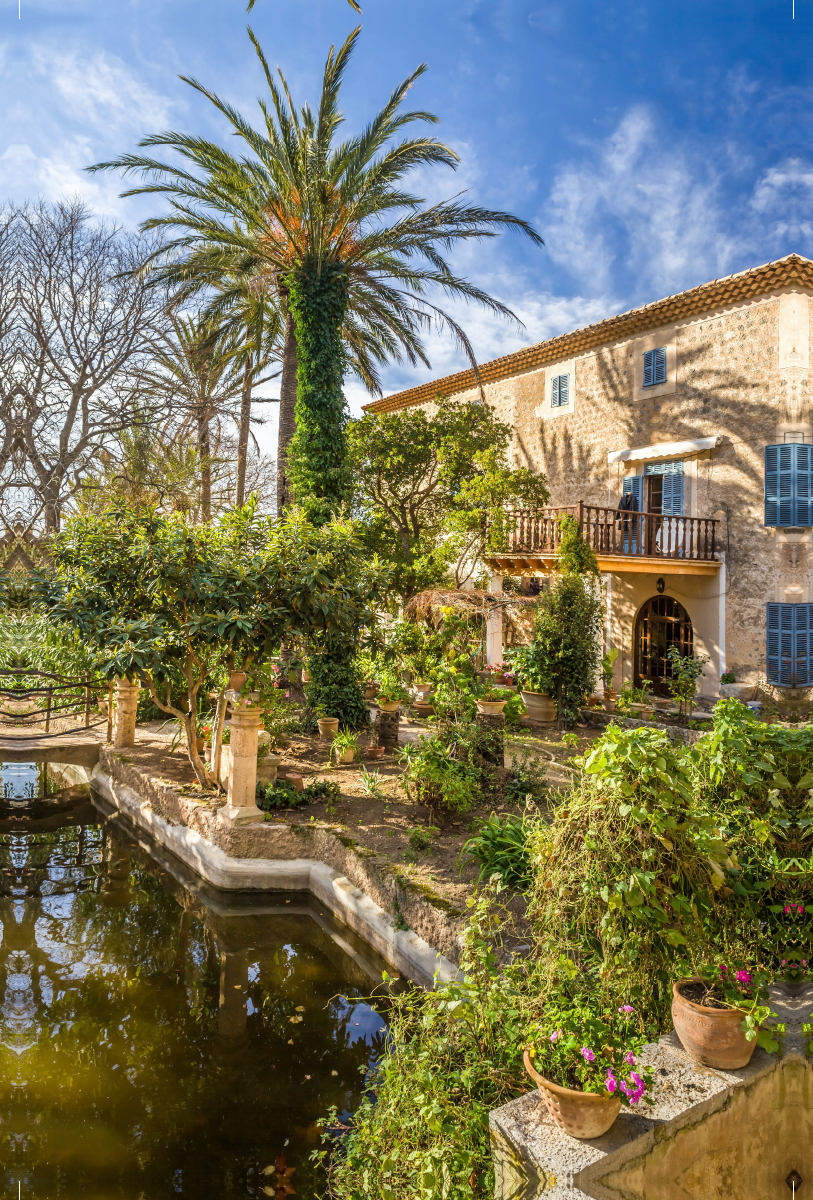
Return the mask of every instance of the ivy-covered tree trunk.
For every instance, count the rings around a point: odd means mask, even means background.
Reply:
[[[326,522],[351,497],[351,474],[348,460],[346,436],[347,411],[342,388],[345,360],[341,329],[348,302],[348,280],[343,268],[330,264],[320,270],[301,269],[291,274],[286,281],[289,291],[289,306],[296,325],[298,362],[297,377],[296,430],[288,450],[288,472],[295,501],[306,510],[309,520],[318,525]]]

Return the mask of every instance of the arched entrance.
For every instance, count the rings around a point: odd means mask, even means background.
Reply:
[[[657,695],[670,695],[666,681],[673,675],[666,653],[672,645],[676,646],[683,657],[693,653],[693,634],[691,621],[687,612],[679,602],[668,596],[658,595],[645,602],[638,614],[635,631],[635,685],[640,686],[645,679],[649,681],[651,691]]]

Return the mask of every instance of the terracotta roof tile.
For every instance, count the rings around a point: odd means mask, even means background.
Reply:
[[[757,294],[766,294],[797,283],[813,290],[813,261],[792,253],[779,260],[704,284],[574,331],[522,349],[480,365],[479,374],[482,383],[489,383],[588,351],[608,342],[625,338],[676,320],[716,309]],[[432,401],[438,393],[449,396],[471,389],[478,384],[474,371],[468,368],[462,371],[397,393],[365,405],[365,412],[385,413]]]

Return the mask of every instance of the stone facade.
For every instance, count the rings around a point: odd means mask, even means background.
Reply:
[[[484,366],[484,398],[513,429],[512,461],[547,474],[553,506],[583,502],[615,508],[621,498],[624,475],[644,473],[644,461],[608,463],[608,453],[715,437],[715,448],[682,455],[684,475],[684,517],[716,517],[720,569],[713,574],[678,573],[668,558],[651,573],[620,568],[606,573],[611,610],[607,637],[622,651],[616,664],[616,686],[633,677],[637,613],[663,579],[663,594],[679,601],[691,617],[695,647],[712,658],[699,688],[706,696],[718,696],[720,673],[733,670],[738,682],[765,680],[767,602],[813,602],[813,556],[810,529],[765,528],[763,513],[765,445],[813,439],[808,391],[813,263],[793,257],[646,307]],[[658,346],[666,349],[666,382],[643,388],[643,353]],[[433,386],[459,400],[475,399],[480,392],[464,374]],[[550,395],[552,378],[567,371],[571,380],[569,405],[553,408]],[[367,407],[384,412],[420,401],[420,388]]]

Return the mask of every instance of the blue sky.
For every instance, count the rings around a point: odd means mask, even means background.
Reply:
[[[456,265],[511,306],[526,324],[520,330],[476,310],[458,310],[482,360],[792,251],[813,255],[813,0],[782,0],[624,0],[620,2],[519,0],[365,0],[361,43],[349,73],[343,102],[350,128],[359,126],[384,101],[394,83],[424,61],[430,68],[413,92],[413,101],[443,118],[437,132],[462,156],[458,172],[440,170],[415,185],[430,200],[466,189],[472,202],[511,210],[534,222],[547,243],[541,251],[510,235],[460,255]],[[262,83],[245,31],[245,0],[20,0],[0,0],[0,193],[13,199],[83,195],[98,215],[133,224],[150,211],[146,201],[120,201],[117,179],[84,176],[83,166],[134,148],[140,135],[170,127],[226,138],[224,123],[206,101],[176,78],[191,73],[251,115]],[[358,21],[344,0],[258,0],[250,19],[272,63],[282,66],[296,98],[314,100],[328,46],[343,39]],[[387,392],[457,369],[464,363],[450,343],[441,340],[431,346],[432,373],[392,368],[386,375]],[[347,393],[354,412],[365,397],[350,380]]]

